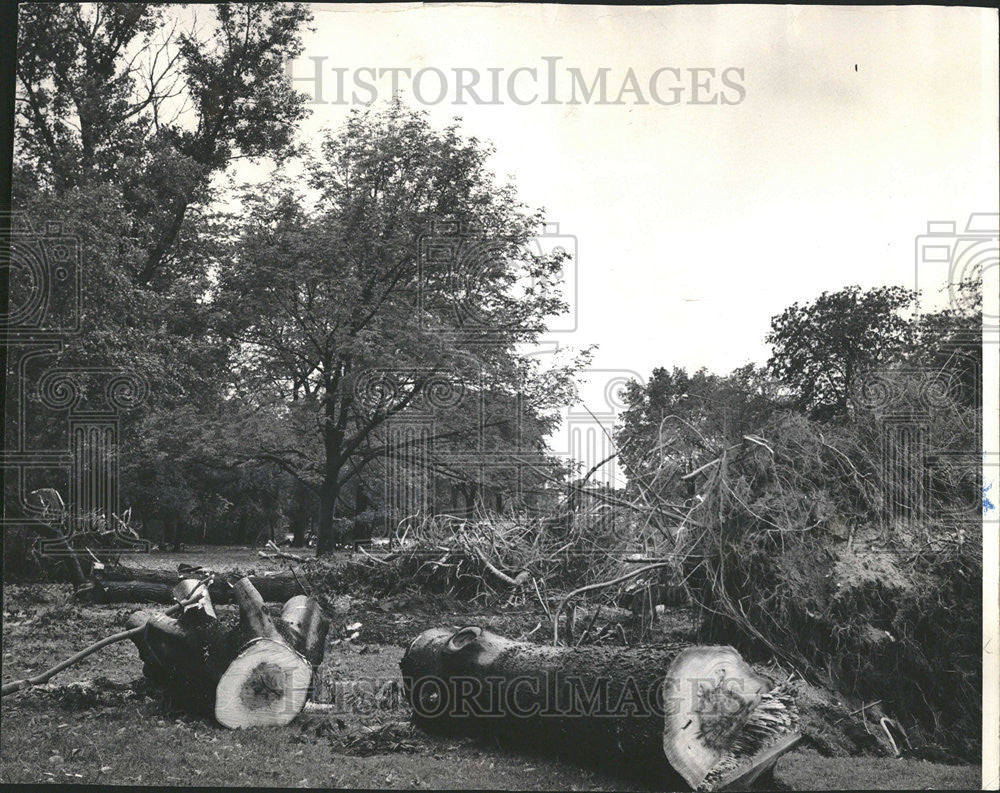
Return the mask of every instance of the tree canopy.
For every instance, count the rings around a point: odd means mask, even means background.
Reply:
[[[500,422],[518,422],[528,428],[533,449],[548,426],[536,416],[547,405],[546,384],[534,361],[518,353],[518,346],[536,340],[548,317],[565,308],[556,288],[562,256],[535,253],[528,244],[541,227],[541,216],[522,207],[511,186],[498,184],[485,165],[490,149],[461,135],[457,123],[440,132],[424,116],[395,102],[383,110],[354,111],[341,129],[328,135],[308,169],[309,183],[319,196],[313,205],[296,190],[279,185],[247,198],[246,219],[228,257],[220,265],[213,304],[222,317],[220,327],[235,346],[234,389],[255,418],[266,417],[270,430],[257,430],[246,454],[277,463],[313,489],[320,501],[319,552],[328,551],[335,543],[334,512],[344,487],[374,461],[436,436],[454,437],[487,390],[493,396],[525,394],[520,414],[485,422],[495,443]],[[414,417],[431,427],[423,441],[392,441],[387,427]]]
[[[911,290],[894,286],[879,287],[864,292],[857,286],[849,286],[834,293],[824,292],[815,300],[804,305],[794,304],[772,319],[770,332],[766,339],[774,348],[767,365],[771,373],[794,391],[801,407],[818,415],[845,414],[862,378],[879,367],[896,362],[912,345],[914,327],[904,312],[912,307],[917,294]]]

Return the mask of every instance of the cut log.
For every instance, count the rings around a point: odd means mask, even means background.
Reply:
[[[255,726],[280,726],[290,723],[304,707],[312,679],[312,667],[303,657],[282,642],[268,638],[258,638],[245,647],[224,674],[216,689],[215,716],[221,725],[232,728],[241,728]]]
[[[242,649],[220,678],[215,695],[215,715],[220,724],[232,728],[287,724],[301,711],[306,701],[312,680],[313,666],[304,656],[288,645],[264,609],[264,599],[246,577],[233,584],[233,597],[240,606],[241,624],[253,634],[254,639]]]
[[[288,600],[282,609],[279,625],[284,624],[288,630],[288,640],[309,662],[315,670],[321,664],[325,651],[325,645],[331,622],[314,599],[302,595],[298,595]]]
[[[400,661],[405,691],[417,724],[425,729],[489,735],[554,750],[618,770],[641,771],[662,786],[714,789],[736,778],[751,778],[756,767],[774,763],[785,750],[778,744],[795,736],[796,715],[793,701],[754,674],[733,648],[680,645],[622,648],[596,646],[552,647],[512,641],[472,625],[461,629],[432,629],[415,638]]]
[[[106,570],[89,595],[94,602],[103,603],[141,602],[171,604],[175,602],[173,591],[178,581],[178,575],[167,570],[157,570],[134,568],[113,569]],[[250,576],[250,581],[266,602],[282,603],[297,595],[304,594],[300,583],[301,575],[289,570],[267,575]],[[209,590],[213,601],[218,604],[233,602],[231,591],[222,580],[211,583]]]
[[[223,726],[234,727],[288,724],[301,710],[308,696],[314,668],[322,662],[329,621],[315,601],[300,595],[286,602],[281,619],[273,621],[264,609],[264,600],[248,578],[236,582],[230,591],[240,607],[239,625],[227,624],[217,618],[207,589],[194,594],[191,581],[183,581],[171,591],[176,598],[184,598],[185,604],[178,618],[138,611],[127,620],[129,629],[144,628],[133,639],[144,662],[144,674],[153,681],[166,685],[186,708],[194,711],[212,713]]]
[[[144,630],[133,638],[144,664],[144,675],[155,682],[167,685],[187,709],[200,713],[213,713],[216,685],[242,645],[250,636],[244,629],[223,624],[217,617],[207,589],[195,580],[183,580],[172,589],[173,597],[185,604],[176,610],[180,615],[176,618],[160,613],[135,612],[128,617],[127,628],[142,626]]]

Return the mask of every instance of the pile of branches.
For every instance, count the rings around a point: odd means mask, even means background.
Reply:
[[[66,504],[57,489],[45,488],[31,492],[27,501],[31,509],[29,527],[19,532],[9,532],[4,547],[4,575],[10,579],[34,580],[43,579],[71,581],[77,589],[85,588],[94,573],[119,564],[122,554],[148,549],[148,542],[142,539],[132,521],[130,509],[121,515],[106,515],[98,511],[81,512]]]
[[[653,523],[667,527],[660,534],[661,552],[675,559],[674,573],[699,609],[702,641],[734,644],[750,656],[778,658],[808,680],[868,701],[877,700],[907,731],[911,744],[945,747],[959,756],[978,757],[981,716],[981,517],[966,501],[964,517],[959,492],[977,483],[978,460],[944,471],[951,484],[932,495],[928,512],[887,524],[885,501],[896,491],[888,477],[909,476],[886,466],[884,456],[892,453],[877,416],[848,424],[816,423],[797,413],[774,415],[757,434],[714,447],[695,427],[678,421],[676,431],[660,433],[666,445],[685,441],[705,450],[694,469],[665,454],[654,483],[641,486]],[[695,483],[697,492],[682,503],[667,483]]]
[[[613,529],[600,519],[599,504],[593,510],[577,515],[573,522],[557,523],[529,518],[517,519],[482,516],[471,520],[442,515],[412,519],[399,526],[388,554],[376,554],[362,550],[360,558],[326,571],[319,567],[311,568],[311,583],[324,591],[363,592],[379,598],[414,588],[436,594],[445,594],[475,602],[515,605],[538,599],[546,609],[550,591],[570,590],[584,583],[612,578],[622,566],[621,558],[626,542],[613,537]]]

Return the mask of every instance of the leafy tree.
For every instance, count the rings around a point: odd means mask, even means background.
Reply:
[[[207,33],[176,33],[177,22],[169,20],[162,5],[122,3],[22,5],[18,31],[18,151],[21,170],[58,195],[87,184],[115,185],[131,222],[118,232],[139,241],[140,255],[128,263],[131,278],[141,287],[170,277],[171,256],[190,205],[207,201],[211,178],[236,158],[283,157],[293,152],[293,131],[305,112],[303,96],[292,91],[283,64],[301,51],[299,30],[311,17],[304,4],[219,4],[212,6],[216,20]]]
[[[334,509],[350,480],[394,445],[385,435],[386,426],[406,416],[446,410],[451,393],[469,387],[533,394],[545,385],[536,365],[517,353],[519,345],[536,340],[548,316],[565,308],[555,288],[561,259],[532,253],[527,247],[542,218],[521,206],[512,187],[498,184],[485,165],[491,150],[474,138],[463,138],[456,123],[441,131],[432,129],[425,116],[395,102],[382,111],[353,112],[340,130],[328,136],[308,171],[311,182],[321,195],[313,209],[291,190],[272,189],[248,198],[244,230],[230,260],[221,266],[215,306],[225,315],[224,329],[239,351],[235,391],[246,406],[253,435],[244,454],[274,461],[315,489],[319,499],[318,554],[330,551],[336,540]],[[454,224],[438,241],[454,254],[440,259],[420,255],[421,240],[442,220]]]
[[[151,421],[151,413],[193,405],[210,412],[225,396],[228,349],[214,327],[208,296],[214,257],[211,239],[221,233],[209,208],[215,196],[212,182],[239,158],[270,158],[279,161],[295,152],[294,135],[307,98],[291,90],[283,64],[301,51],[300,32],[311,16],[304,4],[218,4],[185,32],[181,7],[118,3],[21,5],[18,28],[16,129],[13,204],[22,224],[14,235],[42,231],[51,220],[80,240],[84,291],[81,330],[45,359],[37,358],[8,382],[32,398],[39,373],[55,365],[111,366],[139,373],[150,385],[147,405],[123,421],[123,493],[140,494],[144,467],[159,471],[159,485],[201,500],[203,482],[175,458],[151,456],[171,437],[148,434],[166,423]],[[6,431],[22,430],[36,448],[55,448],[65,443],[48,410],[25,410],[29,427],[17,428],[18,415],[8,410]],[[69,306],[50,304],[50,313],[69,310]]]
[[[684,368],[655,368],[647,383],[631,382],[623,395],[627,406],[615,434],[621,462],[630,481],[651,482],[667,457],[680,464],[690,466],[697,457],[738,441],[743,434],[753,432],[781,402],[775,384],[763,369],[748,363],[726,376],[715,375],[702,368],[690,375]]]
[[[434,410],[437,438],[408,459],[416,481],[423,473],[434,490],[428,496],[432,509],[470,516],[478,511],[497,513],[510,509],[523,513],[536,502],[538,491],[551,481],[562,481],[564,471],[548,450],[545,439],[556,427],[559,418],[549,410],[560,398],[537,380],[531,392],[515,393],[497,388],[482,390],[474,386],[468,388],[456,405]],[[387,453],[382,465],[396,471],[391,454]]]
[[[864,292],[857,286],[850,286],[833,293],[825,292],[814,301],[801,306],[796,303],[771,319],[771,330],[766,339],[773,347],[768,366],[771,373],[793,390],[800,407],[818,417],[845,414],[865,376],[878,368],[900,359],[912,344],[913,324],[903,313],[913,305],[916,295],[912,290],[894,286],[879,287]]]
[[[950,304],[940,311],[923,314],[916,318],[914,338],[910,356],[927,369],[943,373],[950,380],[949,385],[952,395],[967,407],[978,408],[982,406],[982,386],[981,377],[983,348],[982,341],[982,275],[978,274],[953,286]]]

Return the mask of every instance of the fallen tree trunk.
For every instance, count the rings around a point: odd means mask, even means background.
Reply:
[[[95,603],[143,602],[165,604],[174,604],[173,589],[178,582],[178,575],[167,570],[153,570],[137,568],[109,569],[89,592],[88,597]],[[302,577],[290,569],[269,575],[256,575],[248,577],[251,583],[267,602],[284,602],[295,596],[304,594],[300,581]],[[232,590],[221,580],[210,584],[210,593],[214,603],[233,603]]]
[[[239,625],[227,625],[217,618],[208,593],[198,602],[187,606],[177,619],[162,614],[134,613],[128,620],[129,629],[143,628],[132,637],[144,662],[144,675],[167,686],[189,710],[213,714],[222,725],[232,727],[287,724],[301,711],[309,693],[313,672],[322,660],[329,623],[316,602],[301,596],[290,599],[282,613],[282,619],[273,622],[264,609],[264,600],[248,578],[242,578],[232,586],[233,597],[240,607]],[[187,582],[181,582],[177,589],[183,590]]]
[[[406,693],[418,725],[429,730],[485,733],[583,758],[618,769],[641,770],[663,786],[689,785],[693,788],[716,790],[738,781],[743,784],[773,766],[779,756],[797,742],[795,707],[791,699],[754,674],[733,648],[680,645],[622,648],[596,646],[552,647],[512,641],[472,625],[461,630],[435,629],[424,632],[411,643],[400,663]]]

